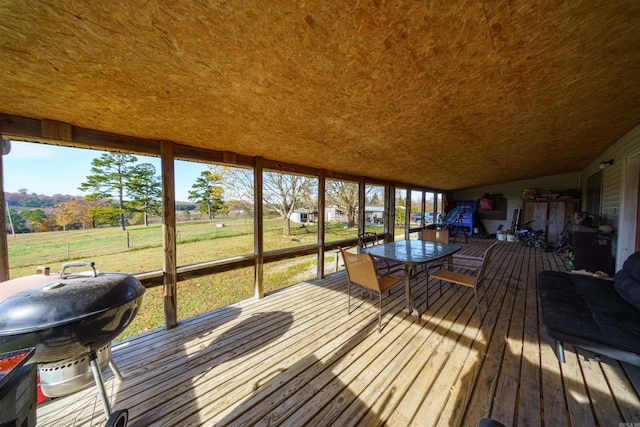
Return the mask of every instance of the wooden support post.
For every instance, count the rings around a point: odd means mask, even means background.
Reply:
[[[395,241],[395,226],[394,228],[395,220],[395,189],[392,184],[385,185],[384,210],[384,230],[388,237],[386,240],[389,241]]]
[[[325,277],[324,265],[325,261],[325,208],[326,176],[325,172],[322,171],[318,178],[318,217],[317,221],[318,227],[318,239],[319,247],[317,261],[317,277],[321,279]]]
[[[175,201],[174,148],[174,144],[168,140],[161,142],[163,205],[163,271],[164,293],[164,311],[165,329],[169,329],[177,326],[177,272],[176,249],[176,224]]]
[[[424,228],[426,219],[425,217],[426,211],[426,193],[423,189],[422,192],[421,215],[421,220],[420,225],[421,223],[421,228]],[[421,238],[421,236],[418,237]]]
[[[364,178],[361,178],[358,184],[359,188],[358,199],[359,206],[358,213],[358,234],[360,235],[365,232],[365,215],[366,217],[365,209],[366,199],[365,194],[365,190],[366,186],[365,183]]]
[[[411,199],[411,190],[407,187],[406,194],[406,199],[405,220],[405,225],[404,230],[405,240],[409,240],[410,239],[410,235],[409,231],[410,223],[411,211],[410,213]]]
[[[256,256],[254,275],[254,296],[259,299],[264,297],[264,280],[263,276],[264,260],[263,261],[264,247],[263,218],[263,159],[257,156],[254,171],[254,252]]]
[[[3,170],[2,147],[0,147],[0,216],[3,220],[3,224],[0,228],[0,282],[9,280],[10,276],[9,272],[8,245],[7,241],[6,224],[5,197],[4,199]],[[0,133],[0,146],[2,143],[2,136]]]

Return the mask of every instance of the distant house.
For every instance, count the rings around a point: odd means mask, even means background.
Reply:
[[[365,209],[365,221],[368,223],[383,223],[384,207],[382,206],[366,206]],[[342,222],[347,222],[348,220],[346,213],[342,211],[342,210],[335,206],[327,206],[325,214],[325,219],[328,223],[328,221]],[[356,212],[356,217],[358,216],[358,212]]]
[[[348,221],[347,215],[336,206],[327,206],[325,210],[325,221],[346,222]]]
[[[291,217],[291,221],[295,222],[296,223],[309,223],[314,221],[315,217],[315,212],[311,212],[310,210],[306,209],[297,209],[292,213]]]
[[[377,223],[382,224],[383,222],[384,210],[384,206],[365,206],[365,221],[368,223]]]

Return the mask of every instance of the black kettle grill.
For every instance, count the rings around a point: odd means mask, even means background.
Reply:
[[[43,392],[51,397],[69,394],[87,385],[93,379],[97,386],[109,425],[125,426],[128,416],[126,409],[112,414],[104,386],[102,371],[108,363],[115,375],[122,380],[122,376],[111,360],[110,343],[132,322],[140,307],[145,289],[135,277],[120,273],[98,273],[93,262],[83,261],[64,264],[58,276],[37,275],[0,283],[0,296],[8,294],[21,283],[23,288],[28,281],[35,284],[0,300],[0,353],[30,347],[36,348],[32,361],[38,362]],[[66,272],[69,267],[91,267],[89,272],[70,274]],[[46,377],[55,374],[55,383],[46,384]],[[78,366],[83,363],[85,372],[78,372]]]

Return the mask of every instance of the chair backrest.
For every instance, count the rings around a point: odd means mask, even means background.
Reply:
[[[481,266],[478,271],[476,277],[476,284],[477,284],[484,279],[484,276],[487,265],[489,264],[490,258],[494,248],[497,246],[498,242],[495,242],[484,251],[482,258],[482,262]]]
[[[451,225],[455,223],[458,219],[458,218],[462,213],[464,208],[462,207],[456,207],[449,211],[442,221],[443,225]]]
[[[373,232],[365,232],[358,235],[358,243],[360,248],[364,248],[372,246],[379,244],[379,239],[377,233]]]
[[[370,254],[365,253],[359,254],[348,252],[341,248],[340,248],[349,280],[352,283],[380,292],[380,288],[373,258]]]
[[[430,229],[426,228],[422,230],[422,240],[425,241],[437,242],[446,244],[449,243],[449,230],[444,230]]]

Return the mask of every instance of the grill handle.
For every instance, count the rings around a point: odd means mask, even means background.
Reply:
[[[65,275],[65,271],[67,268],[74,267],[90,267],[93,271],[94,277],[97,277],[98,274],[93,261],[75,261],[73,262],[69,262],[62,265],[60,276],[62,278],[66,277]]]

